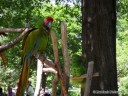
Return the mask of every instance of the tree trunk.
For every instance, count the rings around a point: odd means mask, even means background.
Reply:
[[[85,40],[86,42],[86,36],[85,38],[86,34],[85,36],[86,32],[85,27],[86,25],[85,18],[84,14],[85,16],[85,0],[81,0],[81,5],[82,3],[81,7],[82,17],[82,55],[86,57],[86,55],[85,51],[86,45]],[[87,80],[83,81],[81,89],[81,96],[84,96],[84,93],[86,81]],[[87,63],[86,61],[85,67],[87,70]],[[86,74],[86,73],[85,72],[85,74]]]
[[[83,0],[82,3],[82,15],[83,22],[82,27],[83,53],[86,53],[87,61],[87,62],[94,61],[94,72],[99,72],[100,74],[100,76],[92,79],[91,89],[90,94],[89,96],[97,96],[102,95],[104,96],[109,95],[114,96],[118,96],[117,91],[118,90],[117,83],[117,77],[116,58],[116,8],[115,10],[116,4],[116,0]]]

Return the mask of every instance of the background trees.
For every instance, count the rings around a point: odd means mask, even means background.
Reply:
[[[42,17],[51,16],[55,19],[53,27],[53,31],[55,31],[57,35],[57,38],[61,38],[60,37],[60,23],[61,21],[65,21],[67,22],[68,38],[68,44],[69,52],[71,59],[75,55],[81,56],[82,50],[82,46],[81,41],[82,41],[81,37],[82,29],[81,24],[82,20],[80,1],[78,0],[69,0],[68,2],[65,0],[58,0],[54,3],[47,0],[40,1],[38,0],[14,0],[10,1],[6,0],[0,0],[0,28],[15,28],[24,27],[24,26],[26,22],[30,22],[30,27],[38,27],[39,23],[42,19]],[[126,0],[117,0],[117,33],[116,38],[117,60],[119,88],[120,96],[126,96],[127,85],[128,84],[126,75],[128,74],[127,68],[128,70],[127,63],[128,51],[127,47],[128,43],[127,41],[128,35],[128,24],[127,26],[128,20],[128,11],[127,13],[128,6],[127,8],[128,1]],[[6,86],[10,84],[14,86],[16,85],[20,71],[21,66],[20,63],[21,46],[21,42],[13,48],[10,49],[6,51],[7,63],[7,67],[8,68],[4,69],[1,61],[0,59],[0,82]],[[8,33],[8,37],[0,37],[0,41],[4,44],[8,42],[13,39],[19,35],[19,33]],[[30,79],[32,80],[34,87],[35,85],[35,80],[36,70],[34,69],[35,65],[33,65],[33,69],[31,71],[31,77]],[[49,55],[52,53],[52,49],[51,42],[49,42],[49,45],[47,55],[49,58],[53,60],[53,55]],[[51,88],[51,81],[53,77],[51,73],[47,73],[49,77],[47,77],[47,86]],[[58,40],[59,50],[60,62],[63,62],[61,48],[61,43],[60,39]],[[71,72],[71,75],[76,75],[75,72]],[[58,90],[57,93],[60,94],[60,91],[58,86]],[[71,85],[70,89],[74,88],[72,84]],[[72,70],[72,66],[75,69],[71,64],[71,68]],[[81,85],[77,84],[79,87]]]

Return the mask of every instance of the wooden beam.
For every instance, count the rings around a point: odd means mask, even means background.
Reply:
[[[86,74],[79,76],[70,76],[70,79],[81,79],[88,78],[89,76]],[[91,76],[90,77],[95,77],[99,76],[99,72],[98,72],[96,73],[95,73]]]
[[[1,28],[0,31],[0,33],[17,33],[22,32],[27,28]],[[29,28],[30,31],[32,28]]]
[[[57,71],[52,68],[43,68],[43,72],[50,72],[56,74],[57,74]]]
[[[34,54],[35,58],[39,59],[42,63],[44,63],[55,70],[58,70],[55,68],[55,64],[51,61],[45,58],[42,54],[38,52],[39,53],[36,53]]]
[[[29,30],[27,27],[21,34],[21,35],[16,38],[8,43],[4,45],[0,46],[0,52],[1,52],[10,48],[11,48],[22,40],[23,36],[25,36]]]

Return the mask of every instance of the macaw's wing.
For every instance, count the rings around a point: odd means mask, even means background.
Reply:
[[[29,34],[25,39],[24,37],[23,48],[23,58],[25,56],[29,57],[33,55],[33,53],[38,52],[36,51],[43,52],[44,52],[46,48],[49,36],[45,31],[46,30],[41,29],[43,30],[39,29],[37,29],[33,31],[29,33]]]
[[[32,56],[33,51],[34,53],[35,47],[39,47],[34,45],[38,45],[36,44],[37,42],[37,40],[38,42],[40,38],[38,37],[40,37],[39,32],[40,34],[39,29],[35,29],[35,30],[29,32],[29,34],[26,34],[28,35],[24,37],[22,48],[23,48],[23,58],[24,56],[28,57]],[[40,42],[39,41],[39,43],[40,43]]]
[[[29,32],[24,36],[22,44],[22,49],[23,49],[26,39],[31,32],[34,32],[32,31],[39,29],[37,28],[31,28],[33,29],[29,30]]]

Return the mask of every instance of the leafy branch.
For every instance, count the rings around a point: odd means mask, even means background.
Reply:
[[[0,32],[22,32],[21,35],[20,35],[18,37],[6,44],[1,46],[0,46],[0,52],[2,52],[3,51],[13,47],[15,45],[20,42],[22,39],[27,33],[30,30],[27,28],[23,30],[23,28],[20,29],[12,29],[13,28],[1,29]],[[23,31],[23,32],[22,31]]]

